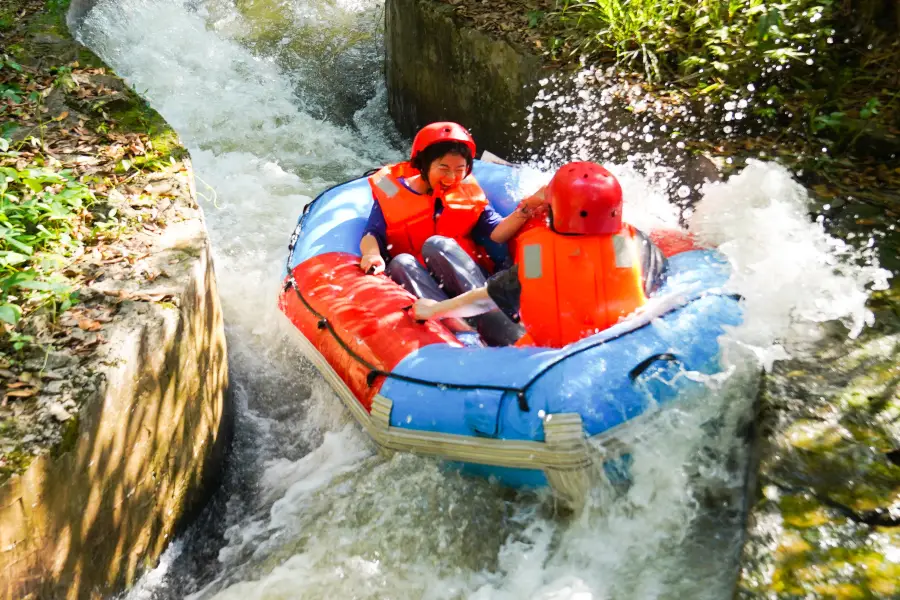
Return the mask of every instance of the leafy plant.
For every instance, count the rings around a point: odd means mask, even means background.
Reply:
[[[60,270],[82,245],[84,221],[90,218],[87,209],[94,201],[94,195],[86,185],[77,181],[68,170],[52,171],[37,165],[35,160],[21,168],[13,160],[20,158],[20,153],[9,150],[9,141],[0,137],[0,253],[0,320],[14,325],[25,312],[43,306],[50,306],[54,314],[68,308],[73,302],[73,286]]]
[[[721,104],[747,96],[748,83],[761,92],[753,94],[749,112],[784,131],[787,125],[811,140],[822,134],[841,142],[854,142],[866,131],[874,133],[900,130],[898,114],[900,47],[895,34],[863,34],[860,24],[853,20],[855,3],[818,0],[555,0],[556,11],[547,12],[542,25],[549,39],[562,39],[561,43],[548,45],[550,55],[560,60],[583,58],[589,63],[602,63],[614,59],[618,66],[639,72],[648,83],[667,84],[662,91]]]

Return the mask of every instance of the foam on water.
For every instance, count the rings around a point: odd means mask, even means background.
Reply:
[[[728,286],[745,297],[746,324],[733,336],[746,344],[763,349],[779,340],[793,341],[793,337],[810,333],[807,324],[842,318],[850,329],[850,337],[857,336],[865,324],[871,324],[872,314],[863,306],[870,289],[886,289],[890,273],[878,267],[873,248],[859,252],[843,241],[827,235],[822,224],[809,219],[809,198],[804,188],[794,181],[787,170],[775,164],[751,161],[745,169],[726,183],[709,184],[691,219],[691,229],[702,242],[715,246],[728,257],[736,271]]]
[[[79,36],[145,96],[178,131],[190,151],[214,249],[216,273],[226,317],[231,375],[239,402],[238,455],[247,484],[227,490],[224,541],[211,576],[181,578],[188,587],[166,586],[190,549],[174,545],[157,570],[147,574],[130,598],[253,598],[394,597],[506,599],[713,598],[727,596],[740,536],[743,448],[734,434],[756,390],[754,353],[765,363],[808,332],[807,324],[841,317],[856,332],[868,319],[863,304],[869,286],[882,284],[885,275],[870,260],[829,237],[807,217],[807,195],[781,167],[756,162],[728,181],[707,187],[691,219],[691,228],[702,241],[718,246],[736,269],[728,288],[744,297],[748,320],[722,340],[728,376],[711,379],[708,392],[620,432],[620,442],[631,451],[634,483],[625,489],[599,475],[587,508],[577,519],[555,516],[546,494],[509,494],[487,482],[444,472],[437,462],[406,455],[379,457],[299,351],[275,304],[289,235],[304,204],[327,186],[399,157],[378,69],[370,72],[371,99],[353,108],[349,122],[327,118],[330,79],[302,66],[299,76],[279,52],[295,43],[279,24],[285,44],[260,45],[262,19],[220,0],[186,3],[170,0],[102,0],[88,16]],[[677,225],[681,213],[669,200],[677,177],[657,158],[611,166],[626,191],[626,219],[643,228]],[[272,4],[296,26],[329,29],[322,43],[348,42],[349,55],[379,61],[377,35],[354,42],[353,30],[340,33],[335,26],[357,27],[363,14],[381,9],[377,0],[300,0]],[[522,193],[533,191],[548,179],[547,167],[585,154],[590,143],[577,128],[546,162],[537,161],[522,179]],[[554,109],[578,112],[588,105],[554,100]],[[613,130],[605,138],[619,143],[629,137]]]

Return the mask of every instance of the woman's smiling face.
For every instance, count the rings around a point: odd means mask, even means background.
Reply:
[[[428,170],[427,180],[435,192],[445,192],[457,186],[466,176],[468,172],[468,167],[466,159],[461,155],[453,153],[448,153],[438,158],[431,163]]]

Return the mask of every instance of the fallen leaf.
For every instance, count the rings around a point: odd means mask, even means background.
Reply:
[[[70,112],[66,111],[61,112],[58,116],[53,119],[56,121],[61,121],[66,118],[69,114],[69,113]]]
[[[6,397],[27,398],[36,395],[38,388],[30,388],[28,389],[19,389],[6,392]]]
[[[95,320],[86,318],[78,321],[78,327],[85,331],[96,331],[102,328],[102,324]]]

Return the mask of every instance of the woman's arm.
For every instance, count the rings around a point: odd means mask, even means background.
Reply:
[[[419,299],[413,306],[413,315],[416,319],[449,318],[465,318],[479,315],[497,309],[497,305],[491,300],[486,287],[481,287],[469,291],[461,295],[440,302],[428,299]]]
[[[360,261],[360,268],[365,272],[376,275],[384,271],[385,267],[385,261],[381,254],[380,247],[377,238],[370,233],[363,236],[360,242],[360,250],[362,255]]]
[[[514,236],[531,217],[536,215],[541,208],[545,205],[544,192],[545,188],[543,187],[533,195],[521,201],[515,210],[498,224],[491,233],[490,237],[494,242],[501,243],[505,243]]]
[[[360,245],[361,258],[360,267],[365,273],[378,274],[385,270],[385,261],[382,254],[382,248],[386,239],[387,226],[380,206],[376,200],[373,204]]]

